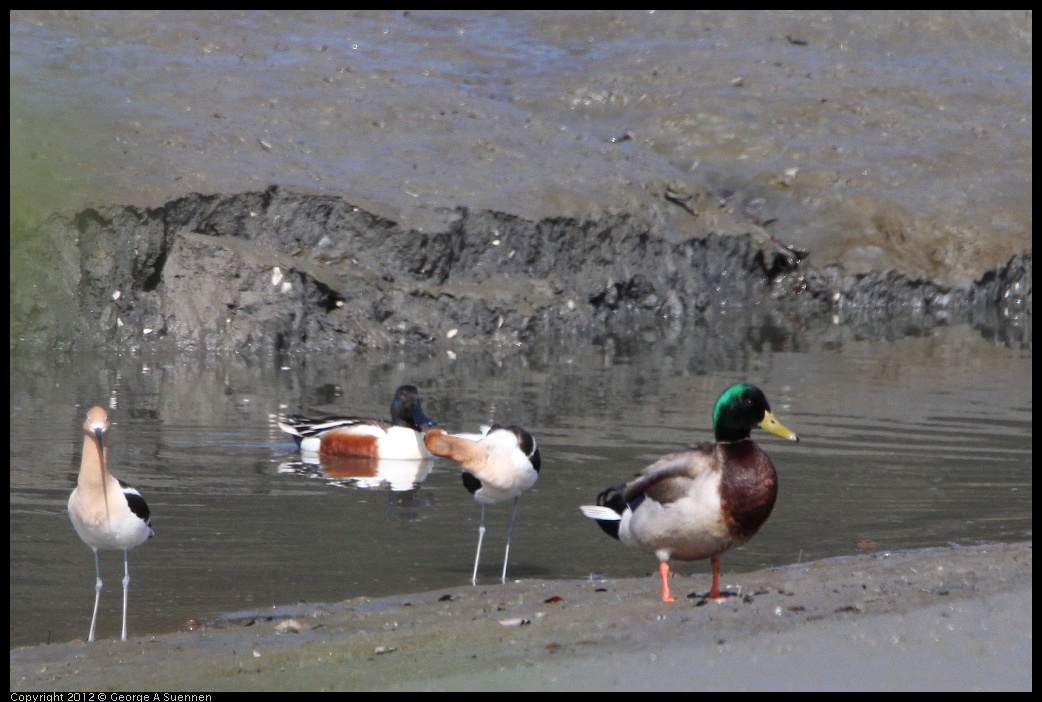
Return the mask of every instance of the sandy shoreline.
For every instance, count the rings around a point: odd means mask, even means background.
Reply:
[[[722,604],[705,603],[684,593],[705,591],[707,576],[677,577],[672,585],[679,601],[669,606],[658,601],[654,578],[615,580],[538,580],[375,599],[360,598],[336,604],[285,608],[284,616],[235,621],[197,631],[85,645],[79,642],[16,649],[11,652],[11,691],[429,690],[930,689],[1031,690],[1032,544],[1022,543],[870,554],[724,576],[728,589],[741,585],[741,594]]]

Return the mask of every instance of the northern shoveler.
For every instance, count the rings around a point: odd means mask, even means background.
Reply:
[[[715,442],[705,442],[663,457],[643,470],[636,479],[617,488],[609,488],[598,495],[597,506],[580,507],[584,515],[596,520],[605,532],[629,546],[653,553],[659,558],[663,601],[672,601],[667,581],[670,557],[688,561],[710,558],[713,578],[708,598],[719,600],[719,555],[750,540],[770,516],[777,496],[777,474],[772,461],[750,437],[751,428],[757,426],[786,439],[798,441],[797,435],[779,423],[771,411],[764,393],[756,386],[740,383],[727,388],[718,399],[713,412]]]
[[[110,425],[104,408],[95,406],[89,410],[83,426],[84,444],[77,484],[68,501],[69,516],[78,535],[94,552],[96,571],[95,600],[88,642],[94,642],[102,585],[100,569],[99,549],[123,550],[124,557],[122,641],[127,639],[127,613],[129,577],[128,556],[129,549],[139,546],[153,536],[149,507],[138,491],[116,478],[109,472],[107,444]]]
[[[514,507],[508,528],[501,582],[505,583],[510,544],[520,495],[537,481],[541,463],[541,457],[535,440],[529,432],[520,427],[495,424],[484,428],[481,434],[449,434],[440,429],[432,429],[423,437],[427,447],[434,455],[453,459],[462,465],[462,483],[481,506],[481,517],[478,542],[471,584],[476,585],[477,573],[485,527],[485,506],[514,498]]]
[[[350,416],[334,416],[314,419],[299,415],[280,417],[278,424],[282,430],[292,435],[303,454],[309,453],[324,456],[354,457],[396,460],[419,460],[433,457],[424,444],[423,431],[437,424],[424,413],[417,388],[411,385],[403,385],[396,390],[390,406],[391,421]]]

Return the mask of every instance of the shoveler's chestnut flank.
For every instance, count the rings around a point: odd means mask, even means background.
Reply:
[[[541,457],[536,443],[531,434],[521,427],[495,424],[484,428],[482,434],[449,434],[440,429],[432,429],[423,437],[427,447],[434,455],[453,459],[462,465],[462,479],[465,486],[482,508],[478,542],[471,584],[476,585],[477,573],[485,527],[485,506],[514,498],[514,506],[508,529],[501,581],[505,583],[510,544],[520,495],[536,483],[541,465]]]
[[[148,505],[136,490],[113,476],[107,468],[107,442],[110,426],[104,408],[95,406],[89,410],[83,426],[84,444],[77,484],[68,501],[69,516],[78,535],[94,552],[96,569],[95,600],[88,642],[94,641],[102,587],[98,549],[114,549],[123,551],[124,557],[122,641],[127,639],[127,618],[129,577],[128,550],[146,542],[153,534]]]
[[[673,601],[668,587],[669,559],[689,560],[710,559],[713,578],[708,598],[719,599],[719,555],[750,540],[770,516],[777,496],[777,473],[771,460],[750,437],[751,429],[756,426],[789,440],[798,441],[797,435],[780,424],[771,411],[764,393],[756,386],[740,383],[727,388],[718,399],[713,414],[715,442],[703,442],[688,449],[665,456],[643,470],[636,479],[617,488],[609,488],[598,495],[597,506],[581,506],[583,514],[596,520],[605,532],[629,546],[655,553],[659,559],[663,601]]]
[[[291,415],[280,418],[279,427],[293,436],[302,453],[311,453],[331,457],[356,457],[374,459],[420,460],[433,457],[424,444],[422,431],[437,424],[424,413],[417,388],[411,385],[402,385],[396,390],[390,406],[391,421],[351,416],[336,416],[314,419],[299,415]]]

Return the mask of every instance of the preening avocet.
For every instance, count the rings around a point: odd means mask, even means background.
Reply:
[[[423,437],[427,447],[434,455],[453,459],[463,467],[462,478],[464,485],[482,507],[478,542],[471,584],[475,585],[485,527],[485,506],[514,498],[514,507],[508,528],[501,581],[505,583],[510,546],[520,495],[536,483],[541,465],[541,457],[536,442],[530,433],[521,427],[495,424],[485,428],[481,434],[449,434],[440,429],[432,429]]]
[[[437,424],[424,413],[417,388],[411,385],[403,385],[396,390],[390,406],[391,421],[351,416],[336,416],[314,419],[299,415],[282,416],[278,422],[281,429],[293,436],[303,454],[397,460],[417,460],[431,458],[431,454],[424,445],[423,431]]]
[[[789,440],[798,441],[797,435],[779,423],[771,411],[764,393],[756,386],[740,383],[727,388],[718,399],[713,412],[715,442],[703,442],[686,450],[667,455],[646,468],[636,479],[617,488],[609,488],[598,495],[597,506],[581,506],[583,514],[596,520],[605,532],[629,546],[654,553],[659,559],[663,601],[673,601],[668,584],[670,558],[685,560],[711,559],[712,588],[706,597],[719,600],[719,555],[750,540],[770,516],[777,496],[777,474],[772,461],[749,436],[755,425]]]
[[[127,617],[129,576],[128,551],[148,540],[153,534],[148,506],[137,490],[117,479],[108,471],[108,456],[107,445],[110,426],[104,408],[95,406],[89,410],[83,426],[84,444],[77,486],[69,497],[68,510],[73,526],[80,537],[94,552],[96,569],[95,602],[88,640],[94,642],[102,585],[100,569],[99,549],[123,550],[124,557],[122,641],[127,639]]]

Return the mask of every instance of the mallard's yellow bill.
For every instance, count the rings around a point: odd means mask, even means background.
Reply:
[[[771,433],[783,438],[794,441],[799,441],[798,436],[779,422],[771,411],[766,411],[764,418],[760,423],[759,427]]]

